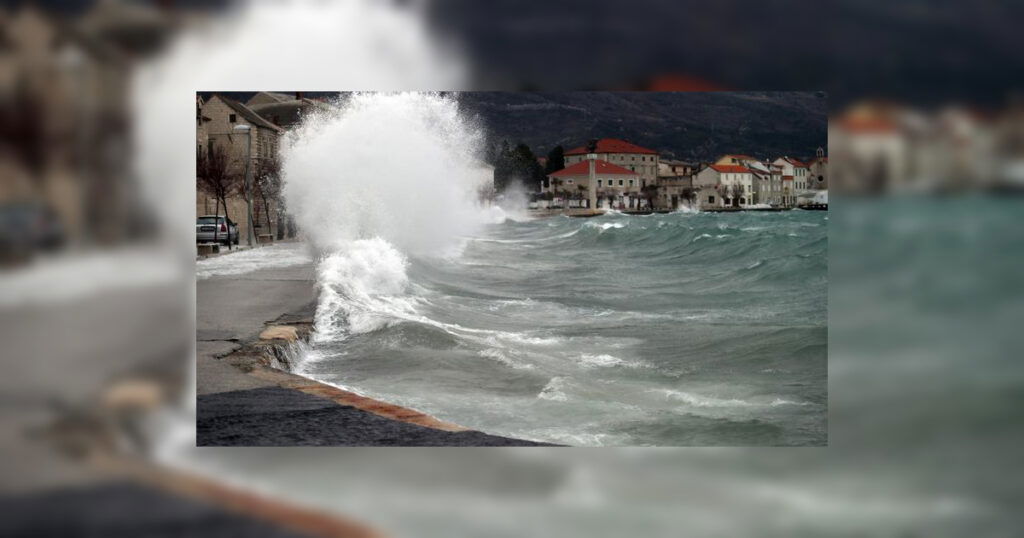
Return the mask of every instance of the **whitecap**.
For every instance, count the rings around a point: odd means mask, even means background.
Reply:
[[[512,359],[505,353],[497,349],[490,348],[479,351],[478,355],[485,358],[493,360],[515,369],[533,369],[534,365],[518,362]]]
[[[564,391],[566,384],[564,378],[555,376],[551,379],[543,388],[536,398],[554,401],[567,401],[568,397]]]
[[[636,368],[642,365],[639,362],[627,361],[609,354],[582,354],[580,357],[580,363],[586,367],[612,367],[619,366]]]

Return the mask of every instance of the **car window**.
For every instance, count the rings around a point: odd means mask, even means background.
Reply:
[[[197,224],[216,224],[218,220],[217,217],[201,217],[197,218]]]

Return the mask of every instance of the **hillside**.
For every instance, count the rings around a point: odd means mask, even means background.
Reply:
[[[665,157],[689,160],[711,160],[725,153],[744,153],[763,158],[785,155],[812,157],[817,147],[827,145],[826,100],[822,94],[797,92],[686,93],[618,92],[564,92],[542,93],[508,92],[466,92],[458,95],[460,106],[487,131],[490,143],[526,143],[539,155],[544,155],[554,146],[560,144],[567,149],[584,144],[588,139],[608,137],[621,138],[658,151]]]

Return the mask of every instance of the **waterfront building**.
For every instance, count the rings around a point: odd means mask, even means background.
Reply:
[[[642,196],[643,190],[640,174],[597,157],[592,160],[582,160],[566,167],[547,176],[548,180],[542,189],[542,193],[551,193],[551,205],[557,207],[601,208],[610,209],[642,209],[647,207],[647,200]]]
[[[660,158],[657,151],[639,146],[624,140],[609,138],[597,139],[592,152],[586,145],[568,150],[564,153],[565,165],[567,167],[586,161],[588,154],[594,154],[599,159],[636,173],[639,179],[639,188],[643,188],[649,185],[656,185],[659,169]]]
[[[683,206],[691,206],[694,200],[693,176],[697,169],[697,164],[677,160],[661,159],[659,163],[657,185],[655,189],[648,188],[648,192],[652,194],[651,200],[655,209],[676,210]]]
[[[744,208],[753,204],[752,198],[754,194],[753,175],[752,171],[745,166],[712,164],[701,170],[694,178],[693,185],[697,192],[697,202],[699,208],[721,208],[725,207]]]
[[[782,168],[783,190],[783,205],[787,207],[792,207],[796,205],[796,198],[802,193],[808,189],[809,173],[809,168],[806,164],[792,157],[784,156],[776,159],[772,163]]]

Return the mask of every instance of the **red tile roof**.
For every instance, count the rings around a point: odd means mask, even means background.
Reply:
[[[589,176],[589,162],[585,160],[551,174],[550,177],[572,177]],[[637,173],[617,165],[598,159],[596,161],[595,172],[599,174],[637,175]]]
[[[657,151],[641,147],[623,140],[611,138],[602,138],[597,141],[596,153],[625,153],[648,154],[657,154]],[[563,155],[584,155],[588,153],[586,146],[582,146],[566,151]]]
[[[752,171],[746,167],[738,165],[714,165],[709,166],[716,171],[722,173],[749,173]]]

